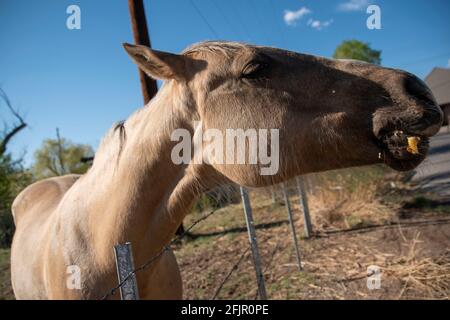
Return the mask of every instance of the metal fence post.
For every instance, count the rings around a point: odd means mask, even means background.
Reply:
[[[131,246],[130,242],[123,244],[124,245],[119,244],[114,247],[117,271],[119,283],[121,283],[129,276],[127,280],[123,284],[120,288],[121,300],[139,300],[138,288],[137,287],[136,274],[130,274],[134,269],[134,265]]]
[[[299,250],[298,243],[295,226],[293,219],[293,217],[289,199],[288,192],[287,192],[285,184],[283,182],[282,186],[283,194],[288,214],[291,231],[296,255],[297,262],[299,270],[303,269],[302,268],[301,263],[301,259]]]
[[[262,271],[261,262],[257,243],[256,234],[252,213],[252,211],[247,191],[244,187],[240,187],[240,190],[243,203],[247,226],[249,239],[251,246],[252,253],[255,270],[256,274],[259,296],[261,300],[267,300],[267,296],[266,292],[264,279]]]
[[[309,208],[308,204],[306,191],[305,189],[305,185],[302,177],[296,177],[297,187],[299,191],[300,197],[299,196],[300,201],[300,205],[302,209],[304,218],[304,222],[305,234],[306,238],[310,238],[313,232],[312,227],[310,216]]]
[[[276,196],[275,191],[273,186],[271,186],[271,193],[272,205],[275,205],[276,203]]]

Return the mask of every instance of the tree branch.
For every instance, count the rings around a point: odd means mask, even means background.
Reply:
[[[24,129],[27,125],[21,115],[13,108],[11,103],[7,95],[1,87],[0,90],[0,96],[4,101],[8,109],[19,122],[19,124],[14,126],[14,128],[9,131],[7,130],[4,137],[1,139],[0,144],[0,155],[4,154],[6,151],[7,145],[13,137],[14,136],[19,132]]]
[[[63,142],[60,135],[59,128],[56,128],[57,142],[58,146],[58,158],[61,170],[61,175],[65,174],[66,171],[65,166],[63,155]]]
[[[17,111],[13,108],[11,103],[7,95],[1,87],[0,88],[0,97],[3,99],[11,113],[18,119],[20,124],[25,124],[24,120]]]
[[[2,140],[0,144],[0,155],[3,155],[6,151],[6,149],[7,145],[14,135],[16,135],[16,134],[27,126],[25,123],[22,123],[14,128],[9,132],[8,132]]]
[[[93,155],[92,157],[83,157],[79,160],[83,163],[85,163],[92,162],[94,159]]]

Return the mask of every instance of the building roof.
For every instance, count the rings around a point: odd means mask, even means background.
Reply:
[[[439,105],[447,104],[450,103],[450,69],[446,68],[434,68],[431,72],[425,79],[426,84],[430,87]]]

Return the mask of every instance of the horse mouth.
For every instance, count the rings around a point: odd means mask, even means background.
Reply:
[[[423,135],[419,135],[400,130],[395,130],[395,131],[384,133],[376,140],[380,151],[379,154],[379,159],[394,170],[401,171],[409,171],[417,167],[427,156],[429,148],[429,138]]]

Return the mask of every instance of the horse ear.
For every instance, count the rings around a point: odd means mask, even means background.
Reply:
[[[182,81],[186,80],[186,61],[184,56],[160,51],[154,50],[142,45],[132,45],[124,42],[123,46],[132,59],[138,66],[142,70],[151,77],[156,79],[167,80],[175,79],[176,80]]]

